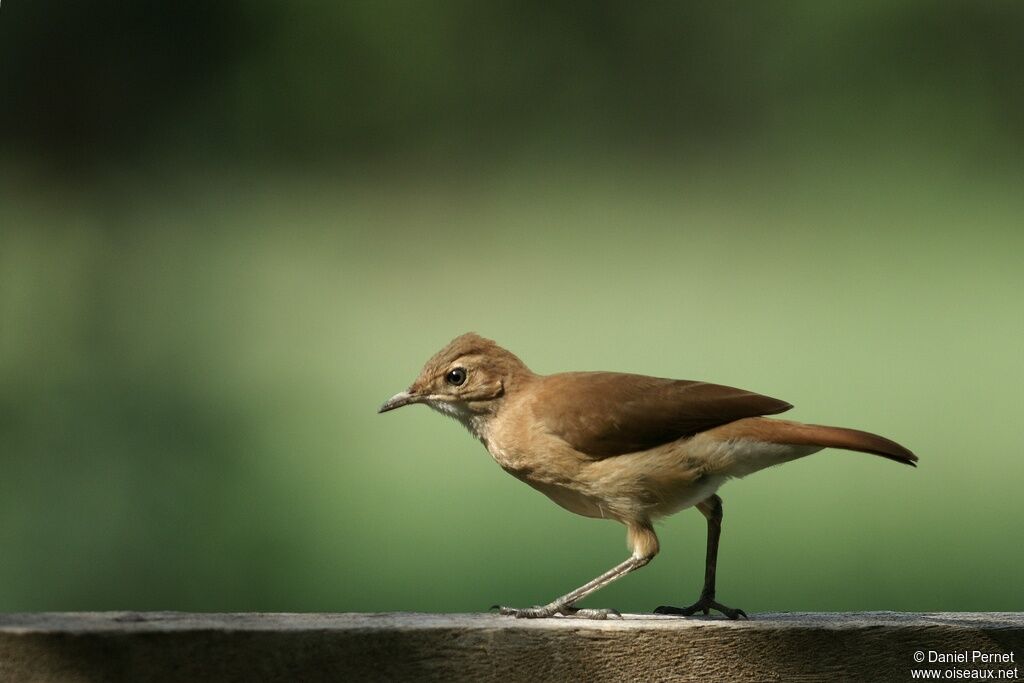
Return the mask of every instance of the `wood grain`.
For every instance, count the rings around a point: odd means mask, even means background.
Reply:
[[[0,614],[0,681],[79,682],[110,681],[272,681],[406,680],[599,681],[650,680],[683,681],[817,681],[830,680],[909,681],[915,651],[975,650],[1024,656],[1024,613],[906,613],[760,614],[748,622],[635,615],[603,622],[570,619],[518,620],[487,614],[257,614],[111,613]]]

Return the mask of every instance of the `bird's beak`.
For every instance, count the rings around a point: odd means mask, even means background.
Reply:
[[[398,393],[389,399],[379,408],[378,413],[386,412],[419,401],[419,397],[407,391],[403,391]]]

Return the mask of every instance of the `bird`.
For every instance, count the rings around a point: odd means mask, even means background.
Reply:
[[[685,607],[663,605],[654,610],[656,614],[685,616],[716,611],[730,619],[749,618],[744,610],[724,605],[716,600],[716,569],[724,506],[717,492],[725,482],[829,448],[864,452],[915,467],[918,459],[910,450],[887,438],[859,430],[801,423],[772,417],[793,407],[790,403],[753,392],[711,383],[614,372],[569,372],[546,375],[533,373],[521,359],[491,340],[471,332],[460,335],[431,357],[407,390],[395,394],[378,409],[379,414],[412,404],[423,404],[459,422],[481,442],[499,467],[568,510],[585,517],[615,520],[626,527],[629,558],[604,573],[544,605],[522,608],[494,605],[500,614],[523,618],[575,617],[599,620],[622,615],[615,609],[580,608],[577,603],[604,586],[648,564],[660,552],[653,522],[693,506],[707,519],[704,585],[697,601]]]

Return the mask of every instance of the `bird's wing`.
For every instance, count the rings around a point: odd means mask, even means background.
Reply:
[[[546,376],[537,396],[536,413],[549,433],[562,439],[576,450],[595,458],[603,458],[644,450],[742,418],[781,413],[793,407],[789,403],[740,389],[701,382],[665,379],[631,374],[600,372],[585,372]]]

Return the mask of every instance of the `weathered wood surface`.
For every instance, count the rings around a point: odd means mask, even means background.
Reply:
[[[79,682],[114,681],[342,681],[404,680],[601,681],[637,680],[728,681],[907,681],[913,668],[1013,669],[1024,654],[1024,613],[822,613],[756,614],[751,621],[635,615],[604,621],[568,619],[520,620],[489,614],[344,613],[340,614],[213,614],[108,612],[0,614],[0,681]],[[916,652],[979,652],[1014,656],[1013,664],[918,664],[913,660]]]

